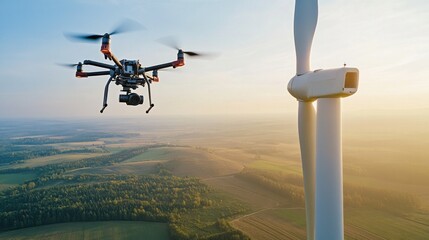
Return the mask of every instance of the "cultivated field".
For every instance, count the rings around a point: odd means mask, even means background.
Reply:
[[[263,210],[258,212],[254,214],[248,215],[238,219],[232,221],[232,225],[237,228],[245,232],[253,239],[265,239],[269,240],[292,239],[306,239],[305,231],[302,224],[300,225],[296,222],[303,221],[304,217],[300,214],[294,214],[292,218],[285,217],[291,215],[287,214],[290,210],[292,212],[296,210],[295,208],[273,208],[271,209]],[[277,217],[279,211],[283,212],[282,218]],[[304,210],[300,208],[300,213],[304,213]]]
[[[293,200],[272,186],[262,184],[242,177],[243,170],[274,177],[281,184],[291,184],[288,179],[300,178],[302,174],[295,121],[284,121],[292,116],[283,117],[274,116],[269,118],[235,118],[222,120],[204,119],[200,121],[184,119],[147,122],[144,126],[136,125],[132,120],[122,121],[123,125],[105,129],[125,133],[140,133],[131,137],[112,137],[103,139],[103,146],[112,153],[127,147],[146,146],[163,143],[162,147],[150,148],[146,151],[125,161],[106,166],[82,168],[68,171],[69,175],[92,174],[150,174],[159,172],[160,165],[174,175],[197,177],[235,204],[240,203],[249,210],[234,218],[227,218],[233,227],[241,230],[253,239],[305,239],[305,212],[303,202]],[[426,149],[429,144],[429,129],[425,128],[425,123],[419,120],[411,121],[397,117],[395,121],[388,121],[382,118],[376,119],[380,124],[366,124],[362,116],[358,116],[354,119],[344,119],[344,182],[345,192],[349,191],[346,201],[345,216],[345,231],[346,239],[429,239],[429,164],[427,160],[429,153]],[[24,160],[20,166],[37,166],[59,161],[67,157],[70,162],[79,156],[54,155],[48,157]],[[183,217],[189,221],[196,232],[212,231],[213,226],[194,219],[195,213],[191,212]],[[1,175],[0,184],[19,184],[34,176]],[[399,202],[409,200],[414,204],[406,209],[398,208],[390,198]],[[409,128],[395,126],[404,121]],[[298,182],[292,184],[302,191],[302,185]],[[212,213],[202,213],[209,220]],[[215,218],[207,222],[214,224]]]

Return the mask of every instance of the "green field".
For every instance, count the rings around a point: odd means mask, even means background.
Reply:
[[[349,209],[345,208],[345,230],[346,234],[349,238],[347,239],[359,239],[359,235],[356,234],[357,230],[360,234],[365,233],[375,239],[407,239],[420,240],[428,239],[429,233],[429,216],[426,214],[422,215],[418,213],[412,213],[401,215],[390,214],[385,212],[372,210],[354,209]]]
[[[297,164],[294,164],[282,162],[275,162],[256,160],[258,161],[252,162],[249,166],[249,167],[258,169],[276,172],[281,172],[287,174],[302,174],[301,166]]]
[[[42,240],[71,239],[138,239],[169,240],[168,224],[162,223],[145,222],[135,221],[105,221],[103,222],[86,222],[66,223],[47,225],[38,227],[34,227],[11,231],[0,233],[0,239],[17,239],[38,239]]]
[[[175,149],[162,147],[163,148],[152,148],[139,155],[129,159],[125,162],[136,162],[152,160],[169,160],[176,155],[174,150]]]
[[[48,164],[52,164],[66,162],[70,162],[75,161],[81,159],[93,157],[100,156],[104,155],[106,153],[77,153],[73,154],[60,154],[46,157],[42,157],[25,160],[21,163],[17,164],[14,164],[13,168],[19,168],[32,167],[43,166]]]
[[[294,225],[300,228],[305,228],[306,224],[305,213],[305,209],[301,208],[284,208],[282,209],[274,209],[267,211],[269,213],[284,220],[285,221]]]
[[[1,190],[24,183],[25,181],[30,180],[36,177],[37,175],[33,173],[13,173],[9,174],[0,174],[0,190]]]

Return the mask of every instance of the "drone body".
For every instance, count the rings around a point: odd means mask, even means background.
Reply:
[[[132,91],[137,89],[139,86],[148,87],[149,108],[146,111],[147,114],[154,106],[152,102],[150,85],[154,82],[159,82],[158,74],[158,70],[172,67],[173,68],[181,67],[185,65],[184,59],[184,55],[194,56],[198,56],[202,55],[194,52],[186,52],[174,46],[178,51],[176,60],[158,65],[143,67],[138,60],[131,60],[125,59],[119,60],[112,52],[110,46],[111,40],[110,36],[119,33],[124,32],[124,25],[110,33],[106,33],[103,35],[71,35],[72,38],[80,40],[91,41],[98,41],[101,37],[101,48],[100,50],[104,57],[114,62],[114,65],[88,60],[67,66],[76,66],[76,72],[75,76],[78,78],[85,78],[95,76],[110,76],[105,86],[104,93],[103,106],[100,111],[102,114],[107,106],[108,91],[111,82],[113,82],[117,85],[121,85],[123,94],[119,94],[119,101],[131,106],[143,105],[144,97],[133,92]],[[87,72],[83,71],[83,65],[89,65],[106,69],[105,71]]]

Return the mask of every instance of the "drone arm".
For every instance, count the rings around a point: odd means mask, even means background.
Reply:
[[[105,37],[103,37],[103,41],[101,49],[101,51],[104,55],[106,60],[108,57],[111,60],[122,70],[123,68],[122,64],[120,62],[114,55],[110,50],[110,36],[106,36],[108,37],[106,41],[107,41],[107,43],[103,42],[105,41]]]
[[[81,72],[76,72],[76,77],[79,78],[85,78],[93,76],[97,76],[110,75],[110,71],[106,71],[90,72],[85,72],[79,71]]]
[[[123,69],[123,67],[119,60],[112,54],[110,54],[110,57],[120,69]]]
[[[91,76],[97,76],[110,75],[110,71],[100,71],[96,72],[85,72],[86,76],[90,77]]]
[[[111,65],[107,64],[94,61],[90,60],[86,60],[82,63],[86,65],[90,65],[94,66],[108,69],[115,70],[115,66],[113,65]]]
[[[162,69],[171,67],[175,67],[176,65],[176,61],[174,61],[172,62],[166,63],[153,66],[143,68],[139,70],[139,74],[144,74],[146,72],[150,72],[150,71]]]

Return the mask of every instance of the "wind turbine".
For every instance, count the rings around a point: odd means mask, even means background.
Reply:
[[[342,146],[341,139],[341,98],[352,95],[358,90],[359,72],[357,68],[344,67],[333,69],[310,71],[310,54],[312,41],[317,23],[318,11],[318,0],[296,0],[295,4],[294,27],[294,35],[297,65],[296,74],[290,81],[288,85],[288,91],[299,101],[298,116],[298,128],[304,180],[307,229],[307,239],[328,240],[344,239],[343,204]],[[317,100],[317,112],[312,104]]]

